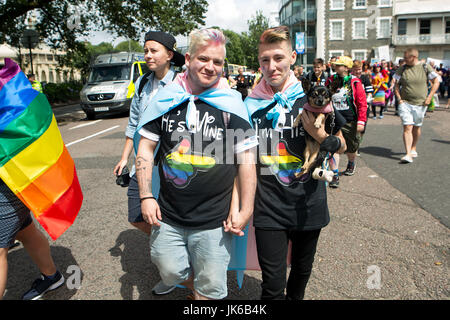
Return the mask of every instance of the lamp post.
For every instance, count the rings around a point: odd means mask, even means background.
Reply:
[[[21,42],[23,46],[29,49],[30,60],[31,66],[31,71],[32,75],[34,73],[33,66],[32,53],[32,49],[35,48],[39,41],[39,35],[37,31],[32,29],[26,29],[23,34],[21,41]]]

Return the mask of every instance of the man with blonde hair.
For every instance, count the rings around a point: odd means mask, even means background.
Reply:
[[[260,39],[258,57],[263,76],[262,79],[245,101],[250,113],[260,140],[257,167],[257,188],[253,220],[254,224],[259,263],[262,271],[262,288],[261,299],[303,299],[307,283],[311,273],[318,240],[321,229],[329,223],[329,214],[327,202],[325,182],[313,179],[310,172],[306,173],[302,170],[306,145],[305,131],[321,144],[321,150],[332,153],[345,150],[345,142],[340,132],[340,128],[345,122],[338,119],[334,121],[329,116],[319,129],[314,126],[315,115],[305,109],[307,100],[301,84],[290,69],[296,60],[296,53],[292,49],[288,27],[282,26],[264,31]],[[292,240],[291,270],[286,284],[287,266],[286,261],[289,240]],[[298,127],[294,127],[294,120],[301,113],[301,121]]]
[[[246,108],[239,93],[230,89],[222,75],[225,58],[225,37],[221,31],[214,29],[204,29],[191,32],[189,49],[185,56],[186,72],[177,76],[173,83],[161,88],[151,101],[140,120],[134,140],[137,148],[136,169],[143,219],[152,226],[150,241],[152,262],[158,267],[162,281],[168,286],[181,284],[193,290],[195,299],[221,299],[227,296],[227,269],[230,259],[232,234],[241,235],[253,210],[253,202],[256,185],[255,165],[251,161],[229,164],[227,153],[251,160],[250,150],[258,143],[253,134],[248,140],[243,136],[229,138],[228,130],[251,130],[251,126]],[[160,157],[156,159],[161,179],[160,195],[157,201],[152,193],[153,152],[160,141]],[[235,175],[239,183],[241,206],[231,211],[231,201]]]

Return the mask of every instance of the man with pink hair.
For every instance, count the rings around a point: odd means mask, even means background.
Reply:
[[[255,166],[250,151],[257,143],[253,133],[248,139],[244,136],[229,139],[228,130],[252,131],[248,114],[239,92],[230,89],[222,75],[225,58],[225,37],[221,31],[213,29],[194,30],[190,35],[190,47],[185,56],[186,72],[177,76],[173,83],[162,88],[153,98],[141,118],[134,139],[137,148],[136,169],[143,219],[153,226],[150,241],[152,262],[158,267],[162,280],[167,286],[181,284],[193,291],[195,299],[224,299],[227,295],[227,269],[231,255],[232,234],[241,235],[252,214],[256,180]],[[160,141],[160,157],[156,159],[161,179],[160,197],[156,200],[152,192],[152,174],[154,151]],[[239,183],[241,206],[232,210],[231,204],[235,175]],[[238,159],[245,158],[237,165],[229,164],[227,153],[236,154]]]

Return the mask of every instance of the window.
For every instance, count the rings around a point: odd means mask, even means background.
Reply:
[[[379,39],[382,38],[390,38],[391,34],[391,18],[389,17],[386,18],[382,17],[383,18],[378,18],[377,38]]]
[[[47,54],[47,60],[49,61],[53,61],[54,59],[53,60],[53,55],[49,54]]]
[[[289,2],[285,8],[286,8],[286,18],[291,17],[292,15],[292,2],[290,2],[290,4]]]
[[[344,55],[344,51],[342,50],[330,50],[329,53],[329,58],[330,60],[332,56],[333,56],[337,57],[342,56]]]
[[[353,0],[353,9],[366,9],[367,7],[367,0]]]
[[[378,0],[378,7],[391,7],[392,5],[392,0]]]
[[[345,8],[345,0],[330,0],[330,10],[344,10]]]
[[[429,19],[420,19],[420,25],[419,34],[430,34],[431,26],[431,20]]]
[[[399,19],[398,22],[398,35],[406,35],[407,33],[407,20],[405,19]]]
[[[352,50],[352,59],[355,60],[365,61],[366,60],[367,50]]]
[[[343,33],[344,27],[344,19],[333,19],[335,20],[330,20],[330,40],[343,40],[344,38],[344,31]]]
[[[446,22],[446,26],[445,30],[447,30],[444,32],[449,33],[450,33],[450,20],[447,20]]]
[[[300,13],[304,8],[304,1],[299,0],[295,0],[292,2],[293,10],[292,8],[293,15]]]
[[[366,39],[367,37],[367,18],[362,18],[364,19],[354,19],[352,20],[353,24],[352,38],[355,39]]]

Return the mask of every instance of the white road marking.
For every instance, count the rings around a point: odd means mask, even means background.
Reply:
[[[100,120],[102,119],[98,120],[92,122],[84,123],[68,129],[69,130],[75,129],[91,125],[99,122],[103,120]]]
[[[109,131],[113,130],[121,126],[119,125],[115,125],[117,126],[114,126],[96,133],[81,139],[71,142],[67,144],[66,143],[66,147],[68,147],[72,145],[80,142],[91,138],[102,134]]]

